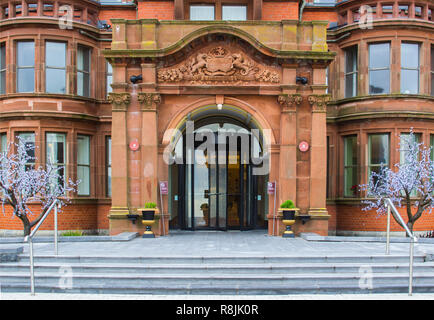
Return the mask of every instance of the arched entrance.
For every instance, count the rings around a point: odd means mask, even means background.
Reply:
[[[174,229],[199,230],[226,230],[231,229],[246,230],[267,227],[266,215],[268,204],[268,199],[266,193],[266,183],[268,179],[267,156],[263,133],[249,114],[241,109],[227,105],[210,105],[196,110],[190,114],[179,127],[172,140],[171,161],[169,168],[169,175],[171,196],[169,205],[171,209],[170,228]]]

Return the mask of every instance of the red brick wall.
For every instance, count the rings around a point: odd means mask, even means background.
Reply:
[[[107,229],[109,228],[109,224],[107,216],[110,209],[110,205],[105,205],[99,206],[92,204],[75,204],[64,207],[58,217],[58,226],[59,230],[88,230]],[[5,206],[5,213],[0,213],[0,229],[5,230],[22,230],[23,226],[21,220],[14,216],[13,217],[12,211],[10,206]],[[40,230],[54,230],[54,215],[50,214],[41,226]],[[30,209],[35,213],[30,218],[31,221],[38,216],[39,209],[36,205]]]
[[[138,4],[138,19],[149,19],[170,20],[174,20],[174,1],[139,1]]]
[[[107,10],[107,9],[99,11],[99,20],[106,20],[108,24],[111,24],[110,19],[114,18],[132,20],[132,19],[136,19],[136,10],[133,8],[129,10]]]
[[[334,22],[338,21],[338,14],[335,12],[320,11],[316,10],[308,11],[310,10],[305,10],[303,13],[303,21],[325,21]]]
[[[298,3],[290,2],[263,2],[262,11],[262,20],[269,21],[292,20],[298,20]]]
[[[334,209],[333,206],[327,206],[330,215],[336,209],[336,231],[368,231],[385,232],[386,230],[387,219],[386,215],[379,215],[374,211],[363,211],[360,206],[342,205],[337,205]],[[434,230],[434,212],[432,213],[425,212],[420,219],[417,220],[414,226],[414,231],[427,231]],[[391,231],[404,231],[392,218],[391,221]],[[405,212],[405,208],[398,209],[404,221],[408,220]],[[328,230],[333,230],[330,225]]]

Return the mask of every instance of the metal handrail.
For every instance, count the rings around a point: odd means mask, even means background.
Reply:
[[[414,243],[418,241],[417,237],[411,232],[407,226],[399,213],[393,203],[389,198],[384,199],[387,210],[387,225],[386,250],[386,254],[390,254],[390,219],[391,209],[395,213],[395,217],[399,220],[399,222],[403,227],[408,235],[411,239],[410,243],[409,264],[409,296],[413,295],[412,294],[413,280],[413,275],[414,253]]]
[[[24,242],[29,242],[29,253],[30,265],[31,295],[35,295],[34,267],[33,246],[33,238],[36,233],[49,214],[54,208],[54,224],[55,228],[54,239],[54,251],[55,255],[58,255],[58,200],[55,200],[47,210],[44,215],[29,235],[24,238]]]

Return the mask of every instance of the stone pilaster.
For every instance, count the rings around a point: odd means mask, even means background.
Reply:
[[[309,95],[308,100],[312,107],[312,128],[310,152],[310,157],[311,161],[310,168],[310,206],[308,213],[312,219],[318,219],[327,221],[329,216],[326,207],[326,182],[327,160],[325,156],[327,153],[327,145],[326,120],[327,104],[330,99],[330,95],[326,94],[322,94],[318,95]]]
[[[128,183],[127,142],[127,117],[126,112],[131,101],[131,94],[126,92],[122,93],[110,93],[108,97],[109,102],[112,104],[112,163],[114,164],[112,167],[112,185],[116,186],[116,188],[112,188],[114,191],[112,195],[112,207],[110,211],[110,219],[118,215],[125,215],[129,213],[128,196]]]

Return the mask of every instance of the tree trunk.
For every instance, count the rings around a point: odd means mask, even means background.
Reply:
[[[23,225],[24,237],[30,235],[31,231],[31,225],[29,220],[27,216],[25,215],[17,215],[18,218],[22,221]]]

